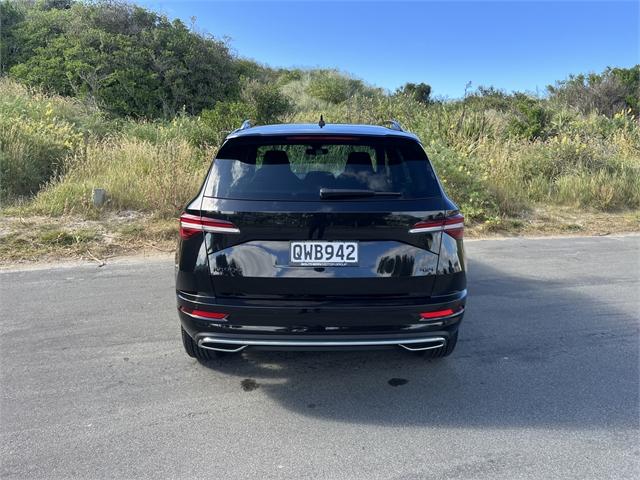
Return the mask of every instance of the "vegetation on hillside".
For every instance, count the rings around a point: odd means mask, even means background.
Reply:
[[[539,204],[553,204],[600,211],[640,208],[640,68],[611,68],[599,74],[579,75],[555,83],[544,97],[480,87],[458,100],[438,100],[427,83],[407,84],[390,94],[335,70],[277,70],[232,55],[225,43],[141,7],[115,2],[80,3],[67,0],[34,1],[7,1],[0,3],[2,46],[0,89],[0,198],[6,207],[16,206],[46,215],[75,214],[94,219],[108,211],[135,210],[171,218],[197,190],[211,158],[226,134],[248,117],[258,123],[317,122],[322,113],[327,123],[383,123],[393,118],[420,137],[453,199],[459,203],[468,219],[497,226],[506,218],[518,218]],[[110,201],[99,211],[90,204],[91,191],[95,187],[106,188]]]
[[[2,66],[4,72],[28,85],[38,85],[58,94],[78,97],[116,115],[171,118],[182,110],[192,114],[238,93],[239,77],[227,46],[214,38],[196,34],[179,20],[173,21],[137,6],[117,2],[81,3],[61,0],[38,2],[6,2],[2,4],[4,52]]]

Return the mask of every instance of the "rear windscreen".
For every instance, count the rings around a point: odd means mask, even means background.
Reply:
[[[424,151],[418,142],[403,138],[324,137],[309,136],[305,137],[245,137],[229,140],[220,150],[212,166],[204,195],[219,198],[257,200],[287,200],[306,201],[320,200],[320,189],[357,190],[369,190],[375,192],[394,193],[397,198],[411,199],[438,196],[440,192],[435,175]]]

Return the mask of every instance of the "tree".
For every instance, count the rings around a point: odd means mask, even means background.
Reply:
[[[28,84],[41,86],[48,90],[65,95],[74,95],[87,100],[114,114],[137,117],[170,117],[183,110],[194,114],[239,94],[239,81],[234,62],[226,44],[212,37],[194,33],[178,20],[170,21],[165,17],[130,4],[111,1],[88,3],[51,1],[27,6],[23,20],[11,24],[9,33],[17,50],[10,56],[9,74],[15,78]]]
[[[18,5],[12,2],[0,2],[0,74],[5,74],[13,63],[18,46],[14,33],[15,26],[24,21],[24,12]]]
[[[595,111],[608,116],[612,116],[616,113],[630,107],[635,115],[640,114],[640,64],[628,69],[620,68],[608,68],[601,74],[592,73],[587,75],[572,75],[566,80],[558,81],[555,85],[547,87],[551,100],[574,108],[584,113],[589,113]]]
[[[425,83],[407,83],[401,87],[397,89],[396,93],[402,95],[406,95],[425,105],[430,103],[431,86]]]

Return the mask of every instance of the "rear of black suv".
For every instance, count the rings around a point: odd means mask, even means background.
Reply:
[[[383,127],[348,125],[282,125],[241,129],[230,135],[222,146],[197,197],[186,208],[180,219],[180,240],[176,261],[176,289],[184,346],[190,356],[208,360],[214,353],[242,351],[246,348],[277,349],[315,349],[402,348],[436,357],[449,355],[456,345],[458,328],[464,313],[466,288],[462,214],[444,192],[417,137],[402,131]]]

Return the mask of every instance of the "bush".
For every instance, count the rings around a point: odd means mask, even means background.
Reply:
[[[554,86],[547,87],[552,101],[561,105],[574,108],[584,114],[595,112],[611,117],[619,112],[630,108],[634,115],[640,115],[640,65],[636,65],[630,69],[618,68],[607,68],[602,74],[572,75],[566,80],[556,82]]]
[[[222,142],[227,134],[240,126],[244,120],[249,120],[254,124],[271,124],[283,121],[291,111],[293,106],[291,101],[282,93],[276,85],[268,84],[262,84],[254,80],[246,82],[242,90],[242,100],[235,101],[219,102],[214,108],[203,111],[200,117],[214,135],[218,144]]]
[[[143,8],[124,2],[107,0],[93,3],[73,2],[58,9],[54,3],[25,3],[23,20],[9,23],[2,42],[8,52],[7,66],[11,76],[27,84],[39,86],[63,95],[73,95],[95,103],[106,111],[117,115],[150,118],[170,118],[185,108],[192,115],[238,93],[238,79],[233,60],[225,43],[208,36],[202,36],[190,30],[179,20],[171,20]]]
[[[491,109],[503,112],[511,109],[513,97],[502,90],[491,87],[479,86],[476,91],[473,92],[464,99],[465,103],[473,108],[478,108],[486,110]]]
[[[287,97],[283,95],[277,86],[272,84],[262,84],[255,80],[252,80],[247,82],[243,88],[241,96],[243,101],[248,107],[250,115],[244,118],[250,118],[259,124],[263,124],[276,123],[282,120],[292,109],[292,103]],[[241,108],[241,104],[235,104],[234,114]]]
[[[514,135],[530,140],[544,137],[551,117],[549,113],[544,107],[541,101],[520,94],[516,99],[514,115],[509,125],[509,132]]]
[[[239,127],[243,121],[249,119],[254,116],[254,109],[244,102],[240,101],[234,101],[230,102],[220,102],[212,109],[204,110],[201,115],[202,120],[207,126],[216,136],[217,144],[220,144],[228,133]]]
[[[397,89],[396,94],[402,95],[406,95],[412,98],[416,101],[426,105],[430,103],[431,86],[425,83],[413,84],[415,83],[407,83],[401,87]]]
[[[334,104],[338,104],[346,101],[357,93],[362,93],[365,89],[362,81],[350,78],[340,74],[336,71],[321,71],[312,77],[308,86],[307,91],[310,95],[321,100]]]

